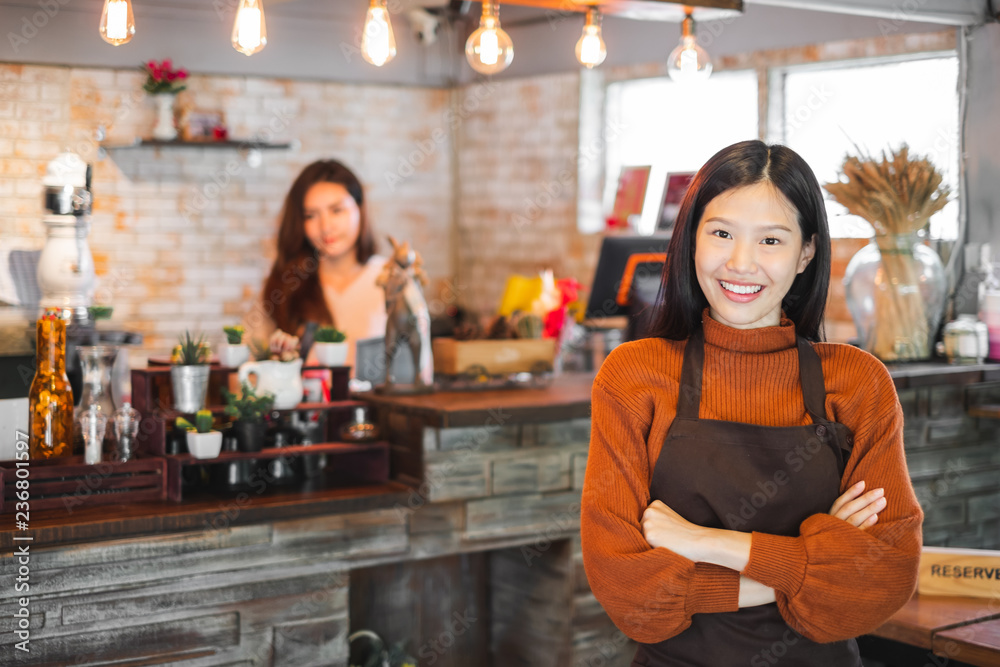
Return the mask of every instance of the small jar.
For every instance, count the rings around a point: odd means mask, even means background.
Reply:
[[[368,421],[365,407],[359,406],[355,408],[355,416],[353,421],[346,424],[340,429],[340,436],[344,442],[368,442],[376,440],[379,436],[378,427],[373,423]]]
[[[939,351],[945,355],[950,363],[962,365],[982,363],[989,351],[989,339],[987,326],[974,315],[959,315],[957,319],[945,325],[942,342],[939,346]]]

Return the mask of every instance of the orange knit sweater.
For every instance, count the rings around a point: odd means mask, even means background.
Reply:
[[[922,513],[910,483],[903,450],[903,417],[894,386],[884,366],[870,354],[846,345],[821,343],[815,345],[825,377],[827,418],[847,425],[854,433],[854,445],[841,484],[841,492],[863,479],[867,490],[884,487],[887,503],[875,526],[863,531],[827,514],[812,515],[801,524],[798,538],[753,532],[749,562],[742,574],[775,589],[779,612],[791,627],[813,641],[826,642],[853,637],[874,630],[906,602],[914,590],[921,545]],[[592,433],[581,508],[581,530],[584,562],[591,589],[613,621],[628,636],[642,643],[656,643],[680,633],[690,625],[691,614],[737,611],[740,573],[714,564],[695,563],[664,548],[651,549],[643,537],[639,519],[649,502],[650,479],[675,412],[685,342],[647,339],[621,345],[608,356],[595,380],[592,395]],[[811,424],[802,399],[794,325],[784,317],[779,326],[747,330],[732,329],[711,319],[704,314],[705,358],[700,418],[773,426]]]

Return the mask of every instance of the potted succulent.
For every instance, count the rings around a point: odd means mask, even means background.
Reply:
[[[313,348],[317,362],[322,366],[331,367],[342,366],[346,363],[348,352],[348,344],[344,333],[332,326],[322,326],[316,330]]]
[[[221,365],[232,368],[236,368],[249,359],[250,355],[249,347],[243,343],[243,338],[245,331],[243,326],[238,325],[222,327],[228,341],[217,350],[219,360]]]
[[[200,410],[196,413],[194,425],[182,417],[178,417],[175,422],[177,426],[186,429],[186,438],[188,451],[194,458],[207,459],[218,457],[221,450],[222,440],[222,433],[216,430],[212,430],[213,416],[209,410]]]
[[[209,362],[211,351],[209,344],[205,340],[202,333],[196,339],[186,330],[184,335],[174,348],[171,357],[171,376],[174,400],[174,410],[185,413],[194,413],[204,408],[209,378]]]
[[[249,383],[244,382],[239,396],[225,389],[222,392],[226,402],[225,414],[235,418],[232,427],[239,450],[247,452],[256,452],[262,449],[264,441],[264,416],[272,410],[274,405],[274,395],[267,393],[258,395]]]

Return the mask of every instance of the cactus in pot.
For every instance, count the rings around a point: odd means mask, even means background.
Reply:
[[[342,366],[346,364],[348,353],[348,344],[344,333],[332,326],[321,326],[316,331],[313,348],[317,363],[323,366],[332,367]]]
[[[242,341],[245,334],[245,329],[242,325],[224,326],[223,331],[226,337],[226,343],[220,346],[218,352],[220,364],[232,368],[236,368],[249,359],[250,355],[250,348]]]
[[[221,450],[222,432],[212,429],[214,418],[210,411],[202,409],[197,412],[193,424],[183,417],[178,417],[175,422],[177,426],[188,430],[186,435],[188,451],[195,458],[202,459],[217,458]]]

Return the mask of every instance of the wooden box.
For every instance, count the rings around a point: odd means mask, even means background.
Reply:
[[[464,374],[481,366],[489,375],[501,375],[524,372],[535,372],[543,368],[552,369],[555,357],[555,339],[519,339],[458,341],[452,338],[435,338],[433,342],[434,369],[436,373],[452,376]]]
[[[82,456],[48,459],[33,459],[29,461],[28,474],[30,507],[34,510],[63,509],[70,511],[77,507],[161,500],[166,498],[167,486],[165,464],[162,458],[140,458],[125,462],[113,462],[107,461],[92,465],[85,464]],[[16,495],[17,467],[15,461],[2,461],[0,465],[0,513],[14,512],[17,500]]]

